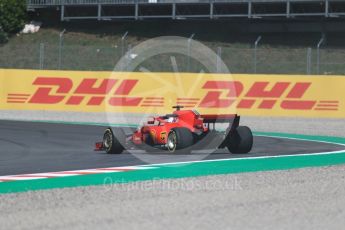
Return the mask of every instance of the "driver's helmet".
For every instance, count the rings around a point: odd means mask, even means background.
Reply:
[[[172,123],[176,121],[177,120],[173,117],[169,117],[167,121],[168,123]]]

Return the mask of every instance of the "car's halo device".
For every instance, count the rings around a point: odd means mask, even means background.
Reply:
[[[130,134],[126,135],[120,127],[110,127],[105,130],[102,142],[97,142],[95,146],[95,150],[110,153],[118,154],[127,149],[131,149],[135,148],[142,149],[146,146],[148,146],[170,152],[180,151],[192,148],[194,146],[208,146],[212,142],[207,136],[212,136],[212,140],[217,139],[218,143],[214,148],[226,148],[232,153],[247,153],[251,151],[253,143],[253,136],[249,127],[243,126],[239,126],[240,118],[237,114],[227,114],[201,115],[195,110],[181,110],[184,106],[173,106],[175,110],[172,114],[168,114],[151,118],[142,126]],[[217,123],[225,124],[225,130],[219,131],[214,128]]]

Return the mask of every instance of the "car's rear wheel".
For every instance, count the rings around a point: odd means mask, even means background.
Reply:
[[[239,126],[235,131],[230,137],[230,141],[229,139],[227,145],[228,150],[232,153],[247,153],[251,151],[253,144],[253,136],[251,131],[249,127],[245,126]]]
[[[193,136],[190,130],[186,128],[174,128],[169,132],[167,140],[167,147],[170,152],[175,152],[176,150],[183,149],[189,147],[193,145]]]
[[[122,145],[121,145],[119,141],[115,136],[111,128],[107,128],[104,133],[103,138],[103,145],[105,149],[106,153],[111,154],[118,154],[122,153],[124,149]],[[116,130],[115,131],[119,132],[122,130]]]

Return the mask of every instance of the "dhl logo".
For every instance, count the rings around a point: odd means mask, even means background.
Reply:
[[[90,79],[83,79],[79,85],[73,91],[73,81],[68,78],[37,77],[32,84],[39,87],[30,98],[30,94],[8,94],[8,103],[19,103],[42,104],[53,104],[64,103],[67,105],[79,105],[87,100],[86,104],[89,106],[98,106],[104,103],[109,94],[112,94],[107,102],[111,106],[138,106],[147,107],[151,106],[158,107],[162,107],[163,105],[164,98],[160,97],[149,97],[145,98],[139,97],[131,97],[130,94],[133,89],[138,82],[139,81],[130,79],[126,80],[108,79],[103,79],[100,84],[96,86],[98,79],[94,78]]]
[[[178,97],[175,102],[188,108],[196,107],[203,108],[229,108],[234,106],[240,109],[268,109],[279,108],[285,110],[323,110],[338,111],[339,101],[335,100],[307,100],[303,98],[312,85],[312,82],[283,82],[255,81],[246,87],[241,81],[214,81],[208,80],[201,86],[202,92],[194,97]],[[52,104],[57,104],[62,103],[68,106],[79,105],[84,103],[88,106],[99,106],[105,103],[110,106],[141,107],[164,107],[165,97],[142,97],[131,94],[136,86],[141,83],[139,79],[105,79],[89,78],[83,79],[76,86],[70,78],[46,77],[38,77],[31,83],[38,88],[33,94],[15,93],[8,94],[7,103]]]
[[[271,83],[267,81],[254,82],[248,90],[246,91],[243,84],[238,81],[209,81],[204,84],[203,89],[210,90],[202,100],[199,106],[202,107],[215,107],[219,108],[230,107],[238,101],[236,107],[240,109],[249,109],[254,108],[255,104],[259,103],[257,106],[258,109],[273,109],[278,103],[281,109],[292,110],[337,110],[339,101],[331,101],[303,100],[303,97],[312,84],[311,82],[298,82],[294,83],[288,82],[279,82]],[[221,96],[224,90],[228,90],[227,94],[227,98],[222,98]],[[242,98],[239,101],[238,98]]]

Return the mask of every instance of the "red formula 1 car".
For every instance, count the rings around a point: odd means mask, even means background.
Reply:
[[[232,153],[248,153],[252,149],[253,141],[253,136],[250,128],[243,126],[239,126],[240,116],[236,115],[201,115],[195,110],[181,110],[182,106],[173,106],[176,110],[171,114],[167,114],[163,116],[152,117],[140,128],[128,135],[125,134],[121,128],[107,128],[104,133],[103,142],[96,142],[96,150],[105,151],[108,153],[121,153],[126,149],[131,149],[135,148],[142,149],[146,146],[174,152],[179,150],[193,147],[201,149],[204,148],[227,148]],[[217,123],[221,123],[226,124],[225,131],[218,131],[214,128]]]

